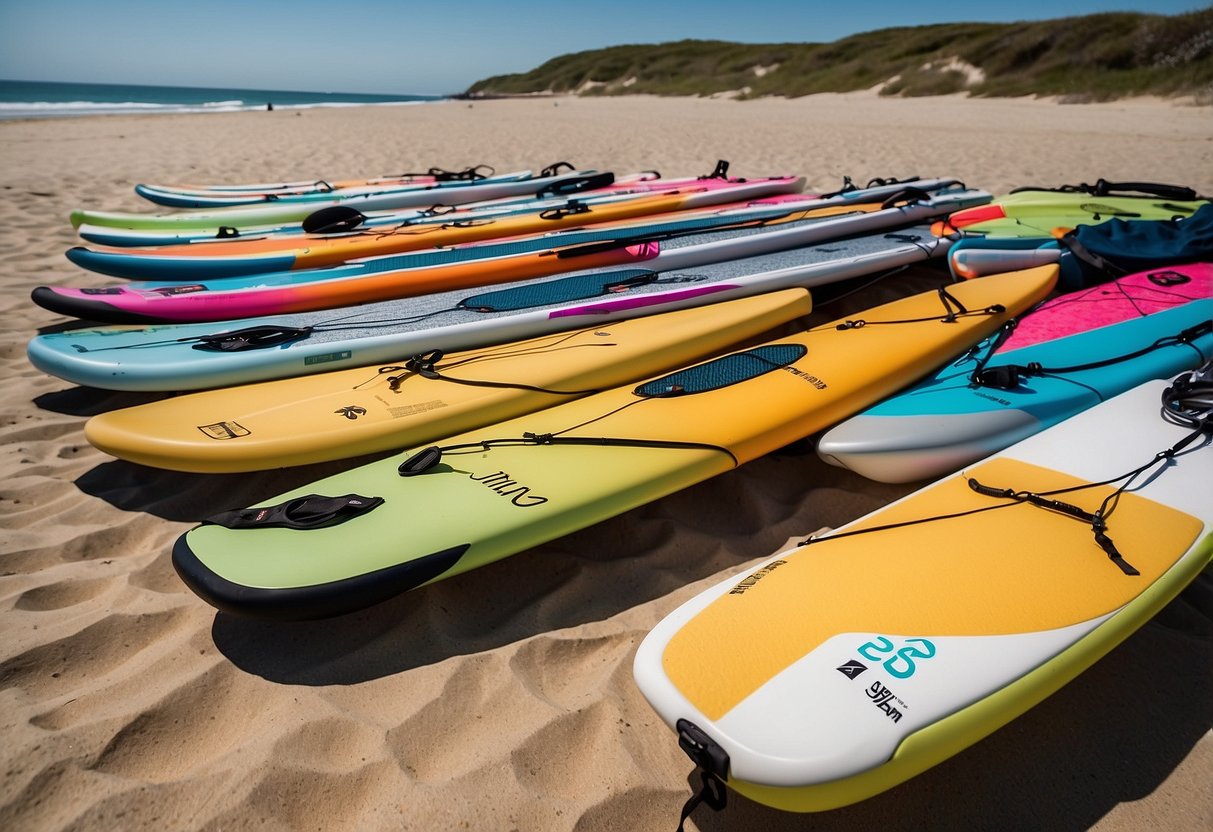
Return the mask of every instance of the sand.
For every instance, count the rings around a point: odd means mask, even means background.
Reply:
[[[368,175],[488,162],[502,172],[569,160],[581,167],[682,175],[706,173],[723,157],[738,176],[796,172],[821,189],[880,176],[949,175],[990,190],[1107,179],[1177,182],[1213,194],[1213,124],[1209,110],[1152,99],[1083,106],[1034,100],[886,99],[860,94],[790,100],[547,99],[440,103],[425,106],[0,122],[2,281],[0,515],[0,829],[150,829],[673,830],[688,789],[689,762],[632,684],[630,661],[648,628],[689,596],[822,526],[837,526],[907,492],[910,487],[876,485],[795,452],[772,455],[702,485],[496,564],[350,616],[320,623],[266,624],[220,615],[182,587],[169,562],[170,543],[197,518],[267,497],[336,469],[339,464],[237,476],[186,475],[119,462],[89,447],[81,431],[86,416],[150,398],[71,386],[31,368],[23,353],[30,336],[67,323],[33,306],[27,294],[35,284],[105,285],[106,279],[79,271],[61,256],[76,240],[66,218],[72,207],[147,210],[130,189],[134,182],[231,182]],[[1213,822],[1213,583],[1207,573],[1160,614],[1084,675],[1020,719],[935,769],[865,803],[815,816],[787,815],[735,797],[720,815],[699,809],[691,824],[705,830],[995,829],[1208,830]]]

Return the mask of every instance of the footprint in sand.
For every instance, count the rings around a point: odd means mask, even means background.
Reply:
[[[78,605],[97,597],[120,581],[116,576],[90,579],[70,579],[32,588],[22,593],[15,602],[14,607],[21,610],[32,611],[44,611],[59,610]]]
[[[104,773],[156,782],[166,782],[197,774],[213,761],[230,753],[269,756],[269,740],[264,738],[265,726],[273,721],[285,703],[267,704],[266,697],[258,695],[258,681],[226,664],[218,664],[171,690],[153,706],[137,714],[118,730],[90,767]],[[258,739],[250,745],[250,737]]]

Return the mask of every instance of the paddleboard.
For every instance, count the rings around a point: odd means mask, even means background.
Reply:
[[[419,445],[679,367],[754,338],[811,310],[806,289],[786,290],[447,355],[439,353],[410,356],[399,364],[354,369],[194,393],[96,415],[87,422],[84,434],[95,447],[116,457],[156,467],[199,472],[253,471],[330,460]]]
[[[140,229],[203,229],[217,234],[223,227],[242,228],[274,224],[299,222],[320,208],[343,205],[362,212],[461,204],[508,197],[537,194],[558,187],[563,183],[593,175],[592,170],[494,183],[449,183],[405,190],[387,195],[374,195],[337,200],[225,208],[157,215],[79,210],[72,212],[70,219],[75,228],[83,224]],[[803,177],[770,177],[771,193],[801,192],[804,186]],[[709,189],[719,182],[736,183],[732,180],[706,179],[700,184]]]
[[[952,215],[937,233],[959,232],[964,235],[997,238],[1036,237],[1056,237],[1081,225],[1095,224],[1116,218],[1128,221],[1143,220],[1167,220],[1188,217],[1210,202],[1189,189],[1177,186],[1155,186],[1139,183],[1109,183],[1101,180],[1094,186],[1067,186],[1057,190],[1025,188],[996,198],[988,205],[961,210]],[[1156,193],[1133,193],[1140,188],[1152,188]]]
[[[1156,455],[1192,436],[1192,429],[1160,418],[1160,396],[1169,383],[1155,380],[1118,396],[835,532],[777,554],[743,576],[730,578],[683,604],[656,626],[638,648],[633,671],[639,688],[691,757],[705,766],[708,797],[724,798],[720,783],[755,801],[790,811],[822,811],[854,803],[890,788],[958,753],[1037,704],[1103,656],[1174,597],[1213,558],[1213,507],[1207,484],[1213,480],[1213,450],[1207,433],[1161,464],[1150,465]],[[1105,537],[1118,562],[1098,542],[1089,517],[1126,479],[1098,485],[1145,466],[1105,513]],[[1065,502],[1055,510],[1030,502],[1027,493]]]
[[[982,458],[1148,380],[1167,377],[1199,365],[1213,355],[1213,294],[1209,290],[1210,268],[1192,269],[1202,279],[1169,287],[1155,286],[1147,273],[1058,298],[1024,318],[1027,344],[993,338],[928,378],[830,429],[818,440],[817,451],[823,460],[882,482],[905,482],[934,478]],[[1099,326],[1108,317],[1118,320]]]
[[[1018,319],[1014,328],[994,353],[997,355],[1074,334],[1159,312],[1197,300],[1213,298],[1213,263],[1193,263],[1158,268],[1140,272],[1089,288],[1054,296]]]
[[[52,311],[99,322],[128,323],[213,321],[334,308],[474,286],[482,286],[604,266],[642,263],[653,271],[692,267],[798,247],[924,220],[947,212],[950,206],[983,199],[985,192],[943,191],[927,199],[914,198],[883,208],[880,203],[830,204],[793,210],[761,206],[738,209],[663,214],[641,221],[594,226],[526,239],[402,255],[396,261],[382,258],[325,270],[289,271],[248,278],[225,278],[207,283],[132,285],[106,288],[36,287],[31,294],[35,303]],[[661,243],[667,247],[645,243],[695,231],[707,232]],[[615,243],[619,248],[589,247],[569,248],[582,243]]]
[[[287,182],[201,185],[197,184],[146,184],[135,186],[151,188],[161,192],[187,194],[275,193],[279,191],[298,192],[317,192],[340,188],[400,184],[422,184],[443,181],[459,181],[472,182],[501,178],[514,179],[525,178],[532,175],[530,170],[499,175],[491,165],[482,164],[455,171],[432,167],[425,173],[402,173],[362,179],[341,180],[320,178]],[[648,170],[617,177],[617,183],[636,183],[662,179],[658,171]],[[539,176],[550,176],[578,170],[571,163],[561,161],[548,166],[540,172]]]
[[[178,189],[169,189],[147,184],[137,184],[134,189],[137,195],[162,207],[202,209],[260,205],[271,203],[302,203],[401,193],[411,189],[429,189],[446,185],[483,184],[517,181],[531,177],[530,170],[501,176],[471,174],[461,177],[430,177],[413,181],[399,180],[336,186],[321,182],[308,188],[286,189],[265,192],[247,191],[189,191]],[[540,176],[557,175],[554,170],[546,169]]]
[[[728,262],[714,262],[691,269],[680,269],[674,251],[663,273],[638,268],[599,272],[582,272],[544,280],[529,280],[478,291],[446,292],[344,309],[247,319],[234,323],[90,327],[35,336],[28,344],[28,358],[39,369],[74,383],[119,390],[188,390],[288,377],[354,366],[396,362],[419,351],[467,349],[791,287],[811,287],[858,276],[878,274],[944,254],[950,244],[931,235],[924,226],[859,237]]]
[[[341,196],[398,188],[424,186],[447,182],[474,182],[505,181],[530,177],[530,170],[498,177],[490,166],[482,165],[458,171],[447,171],[433,166],[427,172],[356,180],[316,180],[305,182],[218,186],[165,185],[142,183],[135,185],[136,194],[156,204],[168,207],[189,208],[219,207],[258,204],[276,200],[328,195]],[[565,170],[574,171],[573,165],[563,162],[546,167],[539,176],[555,175]]]
[[[389,183],[426,183],[435,181],[436,177],[446,174],[445,178],[482,179],[494,175],[494,171],[488,165],[480,165],[460,172],[444,171],[432,167],[428,173],[420,173],[388,175],[363,179],[340,179],[317,177],[310,179],[278,182],[228,184],[217,183],[207,184],[186,183],[172,184],[148,183],[141,186],[169,193],[196,194],[223,193],[273,193],[281,191],[296,192],[318,191],[333,188],[353,187]]]
[[[174,547],[173,564],[188,587],[219,609],[239,614],[281,618],[324,617],[368,606],[424,583],[462,573],[673,492],[772,451],[879,398],[997,328],[1003,320],[1044,297],[1056,282],[1056,269],[1046,268],[961,284],[948,292],[932,291],[872,308],[856,319],[834,322],[630,386],[621,387],[443,440],[439,450],[419,448],[330,477],[186,532]]]

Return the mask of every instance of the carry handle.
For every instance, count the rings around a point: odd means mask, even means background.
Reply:
[[[881,205],[881,210],[886,210],[904,202],[913,203],[928,201],[931,199],[931,195],[922,189],[914,186],[910,186],[902,189],[891,195],[884,200]]]
[[[566,178],[550,184],[536,191],[535,196],[539,198],[570,195],[588,190],[595,190],[607,187],[614,183],[615,177],[611,171],[602,173]]]
[[[1200,198],[1193,189],[1183,186],[1146,182],[1110,182],[1101,178],[1095,184],[1093,195],[1098,196],[1109,196],[1115,193],[1132,192],[1152,195],[1165,199],[1185,201],[1192,201]]]

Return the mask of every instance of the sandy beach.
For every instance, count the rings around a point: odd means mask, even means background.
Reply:
[[[1069,106],[1049,100],[894,99],[850,94],[750,101],[645,98],[540,98],[343,109],[0,121],[0,316],[0,385],[5,391],[0,432],[0,828],[11,830],[672,830],[689,792],[690,763],[632,683],[635,647],[653,625],[687,598],[818,528],[839,526],[913,489],[872,483],[793,448],[583,531],[358,613],[323,622],[267,624],[218,613],[184,588],[169,563],[172,541],[201,517],[261,500],[352,464],[345,462],[243,475],[197,475],[155,470],[111,458],[89,446],[81,430],[87,416],[155,397],[76,387],[33,369],[24,356],[29,337],[68,324],[29,302],[35,285],[102,286],[113,281],[75,268],[62,255],[77,239],[66,217],[74,207],[153,212],[130,188],[137,182],[238,182],[361,176],[487,163],[502,172],[562,162],[620,173],[655,169],[668,176],[705,174],[726,158],[734,175],[800,174],[818,191],[877,177],[952,176],[989,191],[1107,180],[1169,182],[1213,194],[1213,119],[1209,108],[1152,99]],[[733,795],[724,813],[698,809],[689,825],[702,830],[1209,830],[1213,826],[1213,577],[1208,571],[1154,619],[1061,692],[952,760],[867,802],[819,815],[787,815]],[[925,267],[849,302],[871,306],[889,293],[942,280],[941,268]]]

